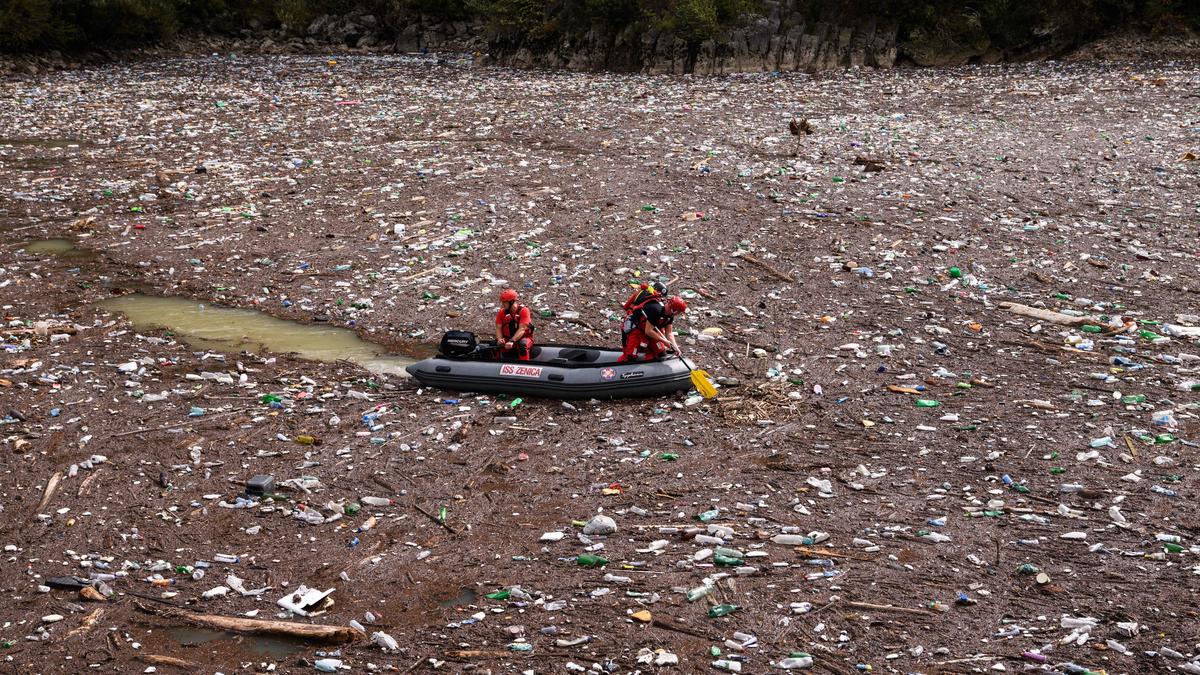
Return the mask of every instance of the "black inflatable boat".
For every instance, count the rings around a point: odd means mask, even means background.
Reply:
[[[443,338],[442,347],[437,355],[408,366],[405,370],[424,386],[484,393],[500,393],[566,399],[641,397],[662,395],[691,388],[690,373],[682,358],[671,356],[652,361],[617,363],[620,350],[574,345],[535,345],[528,361],[495,358],[492,342],[475,346],[473,335],[460,332],[461,342],[450,334]]]

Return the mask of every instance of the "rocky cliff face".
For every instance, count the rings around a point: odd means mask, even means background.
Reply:
[[[578,70],[609,70],[680,74],[691,73],[709,75],[743,72],[814,71],[856,66],[892,67],[897,59],[896,26],[878,25],[873,19],[846,25],[823,21],[809,23],[797,12],[784,17],[770,16],[759,18],[745,26],[727,30],[718,39],[707,41],[693,48],[673,33],[652,30],[639,34],[628,30],[611,37],[593,31],[580,36],[569,37],[552,49],[535,50],[523,45],[489,44],[489,61],[519,67],[545,67]]]

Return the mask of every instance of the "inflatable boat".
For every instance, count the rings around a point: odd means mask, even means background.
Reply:
[[[482,393],[524,395],[564,399],[639,397],[656,396],[691,389],[689,366],[682,357],[670,356],[651,361],[617,363],[620,350],[588,346],[564,345],[534,345],[528,361],[495,358],[495,343],[474,344],[473,336],[456,346],[447,334],[437,355],[408,366],[405,370],[424,386]]]

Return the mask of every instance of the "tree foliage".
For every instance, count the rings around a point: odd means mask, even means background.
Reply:
[[[400,26],[416,16],[455,21],[482,20],[497,34],[518,40],[547,40],[594,30],[615,34],[624,30],[645,30],[651,26],[672,31],[693,46],[713,38],[751,14],[764,12],[764,0],[0,0],[0,51],[19,52],[135,47],[167,39],[181,32],[238,34],[242,30],[286,27],[294,34],[300,34],[320,14],[372,13],[386,26]],[[1018,51],[1044,42],[1050,37],[1076,43],[1116,30],[1130,28],[1154,32],[1200,29],[1200,0],[851,0],[799,0],[794,6],[811,20],[849,21],[874,16],[897,23],[904,43],[931,50],[949,49]]]

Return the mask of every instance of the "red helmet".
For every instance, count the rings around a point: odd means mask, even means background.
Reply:
[[[506,288],[499,293],[499,300],[502,302],[510,302],[518,300],[518,295],[517,291],[511,288]]]
[[[681,297],[676,296],[670,298],[666,303],[666,309],[673,314],[679,314],[685,312],[687,309],[687,304]]]

